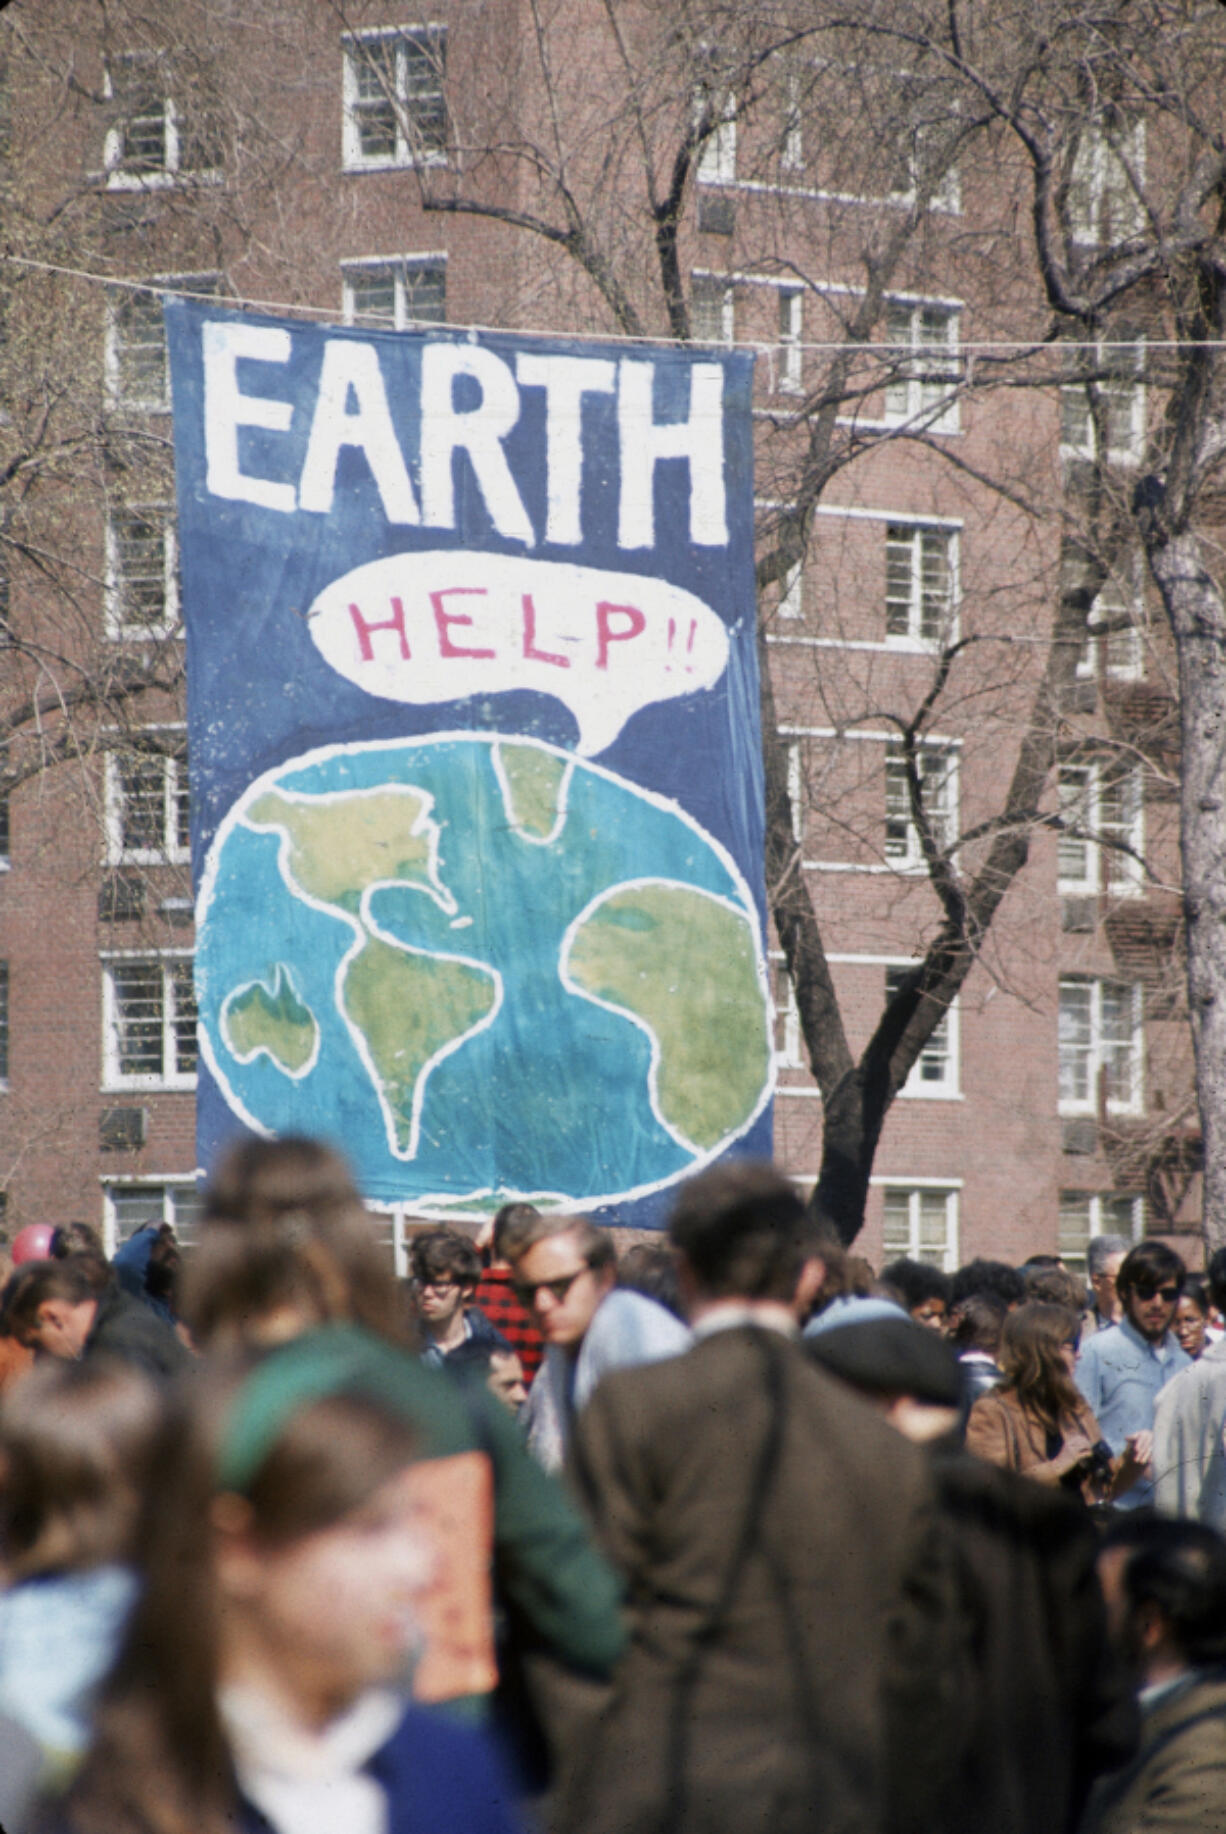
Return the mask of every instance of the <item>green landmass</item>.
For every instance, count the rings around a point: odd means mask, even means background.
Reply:
[[[660,1043],[656,1098],[664,1120],[692,1145],[707,1150],[746,1122],[757,1104],[769,1071],[763,990],[759,983],[752,929],[745,916],[695,888],[655,883],[615,890],[599,904],[574,934],[566,965],[572,980],[585,992],[644,1021]]]
[[[245,818],[252,827],[282,829],[290,839],[290,872],[305,894],[350,913],[357,913],[364,889],[390,880],[419,885],[455,908],[433,874],[432,843],[438,828],[428,817],[430,795],[407,785],[336,797],[292,799],[274,791],[258,799]]]
[[[513,744],[502,741],[498,747],[507,786],[507,816],[513,828],[526,837],[544,840],[552,833],[557,821],[560,796],[569,760],[534,746]]]
[[[222,1007],[223,1036],[230,1051],[239,1061],[248,1062],[263,1050],[290,1076],[300,1074],[312,1058],[318,1039],[318,1025],[310,1009],[299,999],[284,964],[277,963],[271,990],[260,980],[232,994]]]
[[[365,1039],[382,1093],[393,1116],[398,1151],[412,1151],[413,1096],[425,1066],[446,1045],[464,1036],[493,1010],[497,994],[493,973],[468,963],[433,955],[412,954],[371,937],[351,960],[344,975],[341,998],[346,1013]]]

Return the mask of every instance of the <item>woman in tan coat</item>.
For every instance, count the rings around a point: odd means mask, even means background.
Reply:
[[[994,1464],[1027,1475],[1042,1483],[1078,1490],[1088,1502],[1102,1501],[1120,1494],[1139,1478],[1142,1468],[1128,1451],[1111,1460],[1097,1421],[1073,1380],[1078,1334],[1078,1318],[1063,1306],[1034,1302],[1020,1306],[1006,1317],[998,1356],[1006,1382],[974,1403],[967,1425],[967,1448]]]

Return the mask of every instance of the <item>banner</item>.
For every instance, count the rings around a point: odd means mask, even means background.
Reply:
[[[367,1198],[428,1214],[478,1216],[515,1197],[557,1203],[642,1227],[662,1220],[669,1185],[728,1150],[769,1154],[772,1053],[764,945],[763,827],[752,543],[751,359],[738,354],[483,335],[442,327],[418,334],[325,328],[168,301],[187,678],[201,1054],[197,1138],[204,1167],[238,1131],[319,1133],[348,1153]]]

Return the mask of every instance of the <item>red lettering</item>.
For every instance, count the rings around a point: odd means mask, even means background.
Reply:
[[[616,642],[627,642],[641,634],[646,626],[646,618],[639,608],[602,601],[596,605],[597,631],[597,651],[596,668],[603,670],[607,669],[610,644]],[[628,620],[628,626],[619,630],[613,627],[612,620],[616,613]]]
[[[390,599],[392,618],[382,622],[369,622],[364,618],[357,605],[351,602],[348,607],[358,640],[362,661],[372,661],[374,654],[371,639],[372,634],[381,631],[395,631],[399,637],[400,653],[403,660],[412,659],[405,626],[405,615],[402,600],[396,595]]]
[[[536,627],[536,611],[532,595],[525,592],[522,596],[523,626],[523,654],[526,659],[536,660],[564,668],[570,668],[570,663],[567,657],[537,649],[535,645]]]
[[[449,596],[487,596],[484,588],[450,588],[430,593],[439,640],[440,657],[447,658],[496,659],[496,651],[489,649],[476,649],[460,647],[451,641],[449,630],[452,625],[471,627],[473,620],[465,614],[449,613],[444,609],[442,601]]]

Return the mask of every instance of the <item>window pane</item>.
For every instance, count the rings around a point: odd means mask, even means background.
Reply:
[[[161,966],[155,963],[115,963],[110,970],[113,995],[115,1050],[117,1068],[121,1074],[159,1076],[163,1067],[163,983]]]
[[[1093,989],[1090,983],[1066,982],[1060,985],[1059,995],[1058,1043],[1060,1098],[1064,1102],[1085,1103],[1091,1101],[1092,1041],[1092,1009]]]
[[[887,530],[886,551],[886,627],[888,635],[905,637],[911,634],[914,593],[913,588],[917,531],[901,526],[889,526]]]
[[[893,1256],[909,1254],[911,1247],[910,1214],[910,1195],[906,1190],[887,1189],[884,1196],[884,1225],[883,1242],[887,1254]]]
[[[396,323],[396,291],[394,270],[390,267],[350,271],[346,281],[349,292],[353,319],[356,324],[393,327]]]
[[[445,35],[440,32],[408,36],[404,42],[405,74],[405,94],[414,135],[418,143],[425,151],[445,151],[448,137],[447,116],[442,84],[445,67]]]
[[[122,296],[114,305],[114,316],[117,394],[122,401],[164,403],[167,391],[167,359],[161,304],[157,295],[143,292],[131,292]]]
[[[1060,813],[1063,820],[1078,827],[1084,827],[1086,820],[1086,802],[1090,776],[1088,768],[1067,766],[1060,769],[1058,778]],[[1058,844],[1058,876],[1060,880],[1084,884],[1091,883],[1091,856],[1089,843],[1078,835],[1062,832]]]
[[[950,595],[949,547],[947,538],[936,531],[922,531],[919,537],[921,561],[919,635],[926,640],[935,641],[943,636],[948,622]]]
[[[938,1250],[937,1260],[943,1260],[947,1237],[947,1198],[944,1192],[922,1190],[919,1194],[919,1244],[922,1260],[935,1258],[926,1251]]]
[[[115,1185],[107,1189],[115,1225],[117,1241],[121,1244],[143,1227],[165,1221],[166,1190],[161,1185],[124,1187]]]
[[[1102,1055],[1105,1073],[1107,1100],[1130,1105],[1134,1098],[1134,1018],[1135,1008],[1134,989],[1130,986],[1104,982],[1101,987],[1102,1035]]]
[[[121,620],[124,624],[151,627],[161,626],[166,619],[166,562],[167,530],[163,517],[144,512],[118,511],[112,515],[113,544]]]
[[[404,316],[407,321],[442,323],[446,321],[446,268],[440,264],[411,264],[406,264],[403,274],[404,302]]]
[[[121,803],[121,845],[123,850],[162,853],[165,849],[166,761],[159,757],[120,761]]]
[[[1061,1257],[1079,1272],[1084,1270],[1088,1243],[1092,1228],[1091,1197],[1085,1192],[1062,1192],[1059,1201],[1059,1222],[1058,1247]]]
[[[172,988],[175,1071],[181,1075],[195,1074],[197,1066],[197,1012],[191,962],[174,962],[169,971]]]

